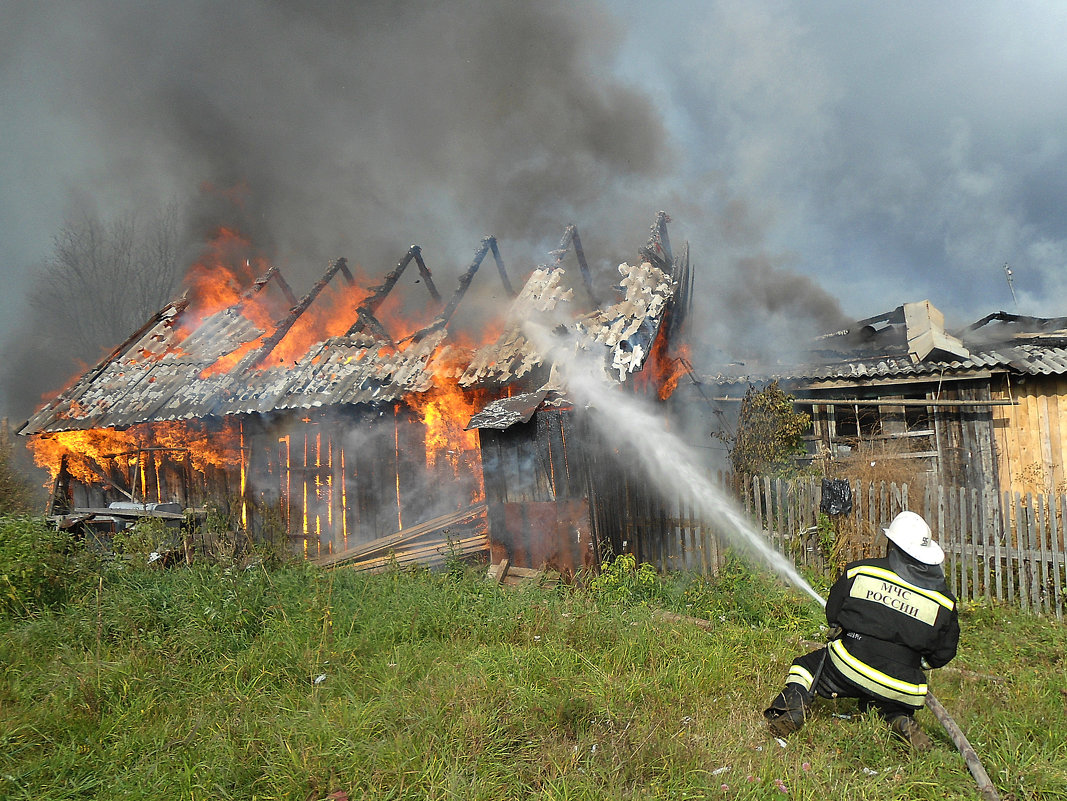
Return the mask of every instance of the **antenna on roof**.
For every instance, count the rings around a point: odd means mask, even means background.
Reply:
[[[1012,295],[1016,310],[1018,312],[1018,303],[1013,284],[1013,272],[1009,265],[1005,262],[1004,269],[1007,282]]]

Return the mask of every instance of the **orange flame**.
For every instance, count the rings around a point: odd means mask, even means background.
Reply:
[[[643,394],[649,395],[653,394],[661,400],[668,400],[676,389],[680,380],[686,374],[689,355],[688,345],[678,344],[672,349],[669,344],[664,325],[660,329],[653,343],[652,348],[641,370],[634,374],[633,382],[635,390]]]
[[[135,426],[125,430],[99,429],[69,431],[32,437],[29,442],[35,463],[48,471],[53,479],[58,475],[63,457],[67,456],[67,469],[72,477],[85,484],[105,483],[121,477],[126,469],[144,452],[151,450],[168,450],[172,461],[181,461],[188,458],[193,468],[201,473],[210,467],[221,468],[240,463],[240,425],[235,421],[227,420],[213,427],[197,422],[180,423],[174,422]],[[112,476],[114,469],[120,472]]]
[[[428,469],[447,467],[455,477],[473,478],[475,483],[471,499],[472,504],[484,500],[484,482],[481,465],[478,434],[476,430],[467,431],[464,427],[471,417],[483,408],[486,398],[484,392],[464,391],[457,386],[454,380],[455,370],[462,370],[463,354],[462,349],[451,349],[445,356],[434,362],[435,388],[423,393],[414,393],[406,399],[408,406],[419,415],[425,427],[426,464]]]

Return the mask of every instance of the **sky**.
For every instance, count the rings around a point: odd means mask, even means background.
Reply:
[[[668,211],[673,244],[688,241],[696,276],[695,314],[704,354],[787,349],[799,338],[927,298],[957,327],[997,310],[1042,316],[1067,316],[1067,71],[1067,4],[1060,2],[687,1],[652,3],[631,0],[283,2],[279,0],[0,2],[0,343],[27,336],[26,294],[72,209],[87,203],[104,219],[175,201],[191,209],[188,239],[203,242],[217,224],[236,223],[301,292],[339,255],[377,277],[392,267],[412,243],[418,243],[440,286],[467,266],[483,235],[494,234],[515,275],[545,261],[568,223],[576,223],[594,268],[603,272],[636,254],[657,211]]]

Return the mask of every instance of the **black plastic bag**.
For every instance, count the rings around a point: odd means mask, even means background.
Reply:
[[[852,493],[850,484],[847,479],[822,479],[820,512],[830,515],[848,514],[852,509]]]

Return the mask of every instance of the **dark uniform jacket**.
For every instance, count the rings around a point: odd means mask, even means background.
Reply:
[[[923,706],[927,690],[923,661],[930,667],[942,667],[956,655],[960,631],[955,598],[949,590],[941,567],[923,564],[894,548],[887,558],[862,560],[848,564],[829,592],[826,609],[827,623],[843,629],[843,635],[828,645],[830,662],[846,679],[874,697],[916,708]]]

